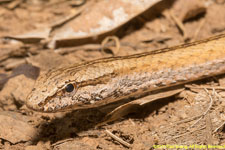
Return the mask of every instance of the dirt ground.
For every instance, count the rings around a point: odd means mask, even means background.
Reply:
[[[196,146],[213,145],[218,147],[214,149],[225,149],[225,76],[221,75],[183,85],[185,89],[162,99],[137,107],[126,114],[122,114],[117,120],[100,125],[106,115],[116,107],[109,106],[70,112],[48,113],[34,112],[25,106],[27,96],[30,92],[39,74],[44,73],[50,69],[106,57],[129,55],[168,47],[207,38],[219,34],[225,33],[225,0],[152,0],[152,3],[143,1],[107,0],[28,0],[0,0],[0,7],[0,126],[0,149],[9,150],[17,150],[24,149],[28,150],[47,149],[59,150],[72,149],[90,150],[95,149],[133,149],[141,150],[160,149],[155,146],[172,146],[176,145],[181,147],[170,147],[170,149],[188,149],[180,146]],[[151,95],[141,98],[150,99]]]

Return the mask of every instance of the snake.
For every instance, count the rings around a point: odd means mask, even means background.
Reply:
[[[70,65],[65,67],[52,70],[44,74],[39,76],[34,85],[34,87],[28,96],[26,103],[27,107],[36,111],[45,112],[54,112],[90,108],[101,106],[134,96],[143,95],[141,94],[157,90],[162,90],[165,88],[183,84],[213,76],[225,73],[225,34],[221,34],[202,40],[162,49],[132,55],[104,58],[78,64]]]

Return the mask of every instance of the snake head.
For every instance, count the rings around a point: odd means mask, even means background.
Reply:
[[[36,111],[47,112],[52,112],[83,108],[90,107],[96,102],[101,100],[107,96],[107,92],[111,87],[105,85],[112,79],[109,75],[111,70],[104,69],[104,67],[93,65],[87,65],[83,64],[82,66],[71,66],[64,68],[50,71],[46,74],[42,74],[37,80],[30,94],[28,95],[26,104],[28,108],[32,109]]]

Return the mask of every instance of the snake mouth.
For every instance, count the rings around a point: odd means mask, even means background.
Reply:
[[[37,96],[35,96],[31,93],[32,94],[28,95],[26,103],[27,108],[31,109],[32,110],[40,112],[44,112],[44,107],[48,102],[50,98],[48,97],[44,99],[46,100],[41,100],[40,98],[40,94]]]
[[[39,106],[37,103],[37,105],[32,102],[33,101],[27,100],[26,104],[27,108],[28,108],[35,111],[42,112],[43,112],[44,108]]]
[[[58,109],[51,107],[45,106],[48,105],[48,101],[47,101],[44,103],[35,104],[29,100],[28,100],[26,104],[27,108],[28,108],[34,111],[45,113],[53,113],[58,111],[62,111],[59,109]]]

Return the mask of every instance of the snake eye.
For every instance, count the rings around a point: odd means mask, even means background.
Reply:
[[[68,92],[72,92],[74,89],[74,85],[70,83],[71,84],[66,85],[65,89],[67,93]]]

